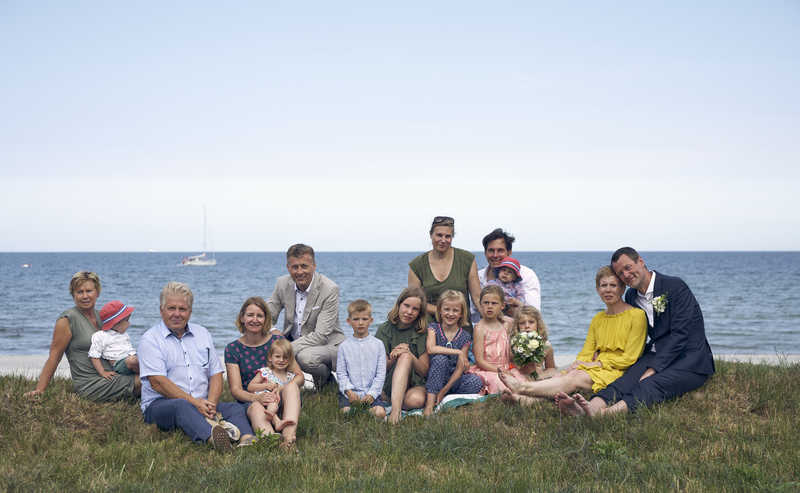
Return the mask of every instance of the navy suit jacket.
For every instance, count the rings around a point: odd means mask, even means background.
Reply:
[[[705,333],[703,316],[699,305],[692,292],[683,280],[677,277],[666,276],[654,271],[656,277],[654,287],[654,299],[666,293],[667,304],[663,313],[654,312],[654,325],[650,326],[648,320],[648,334],[650,341],[645,348],[645,354],[649,353],[653,343],[656,348],[656,354],[648,366],[661,373],[666,367],[708,375],[713,375],[715,371],[713,357]],[[625,301],[632,306],[640,306],[637,302],[637,291],[629,288],[625,295]]]

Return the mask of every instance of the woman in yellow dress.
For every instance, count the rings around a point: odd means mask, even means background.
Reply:
[[[566,371],[556,374],[550,379],[531,382],[522,382],[499,370],[500,378],[508,388],[503,390],[502,401],[509,403],[529,404],[535,398],[554,399],[559,392],[570,394],[576,391],[599,391],[621,376],[642,354],[647,333],[647,320],[645,312],[624,302],[621,298],[626,288],[609,266],[605,266],[596,274],[596,291],[608,308],[600,312],[592,319],[584,346],[577,358]]]

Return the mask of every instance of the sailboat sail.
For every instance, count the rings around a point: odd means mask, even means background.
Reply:
[[[206,258],[206,237],[211,241],[210,233],[208,230],[208,224],[204,205],[204,223],[203,246],[203,253],[197,255],[186,257],[182,260],[182,265],[201,266],[212,266],[217,264],[213,247],[213,242],[211,242],[212,258]]]

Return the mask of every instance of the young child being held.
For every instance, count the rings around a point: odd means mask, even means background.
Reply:
[[[294,367],[293,347],[287,339],[278,339],[271,344],[267,354],[267,366],[260,369],[248,385],[247,391],[258,394],[266,392],[272,392],[278,395],[279,400],[268,404],[265,410],[266,417],[273,426],[276,432],[280,432],[286,426],[296,424],[293,420],[282,420],[277,416],[281,403],[282,391],[286,385],[297,385],[292,380],[296,375],[287,369]]]
[[[465,373],[469,368],[468,353],[472,339],[469,333],[461,328],[468,321],[469,313],[465,297],[459,292],[447,290],[441,294],[437,304],[436,318],[438,323],[431,323],[428,327],[426,346],[427,351],[430,356],[430,365],[426,382],[427,400],[423,414],[430,417],[435,406],[449,393],[462,394],[478,394],[484,386],[479,376]]]
[[[487,282],[486,285],[497,285],[505,292],[505,306],[504,313],[513,317],[518,309],[525,304],[525,293],[522,286],[522,277],[520,273],[520,265],[518,261],[510,257],[505,257],[502,261],[498,269],[496,278]]]
[[[513,377],[523,381],[527,381],[525,375],[518,369],[512,366],[509,337],[508,332],[509,322],[505,321],[503,313],[505,295],[503,290],[498,285],[487,285],[480,293],[480,303],[485,316],[474,327],[473,333],[474,343],[473,352],[477,363],[469,368],[469,373],[480,377],[484,385],[483,389],[485,393],[490,394],[500,393],[506,387],[498,377],[498,368],[509,372]]]
[[[130,336],[126,333],[134,307],[129,307],[120,301],[112,301],[103,306],[100,312],[100,318],[103,325],[102,330],[94,333],[91,338],[91,345],[88,356],[99,375],[110,381],[117,373],[122,375],[139,373],[139,365],[135,350],[132,345]],[[107,360],[112,369],[111,371],[105,369],[101,360]]]
[[[353,328],[354,334],[340,345],[338,351],[336,372],[340,391],[339,398],[339,407],[341,412],[348,412],[354,403],[363,403],[376,418],[386,417],[385,404],[380,397],[385,381],[387,365],[386,356],[383,343],[367,332],[373,320],[371,305],[365,300],[358,299],[348,305],[347,323]]]
[[[539,310],[532,306],[528,305],[519,308],[514,318],[509,333],[509,339],[521,332],[537,332],[549,347],[544,360],[544,371],[542,371],[542,365],[531,364],[520,368],[523,374],[530,380],[530,376],[534,370],[538,372],[540,378],[548,378],[557,372],[555,365],[554,355],[552,347],[548,341],[548,331],[547,326],[541,317]]]

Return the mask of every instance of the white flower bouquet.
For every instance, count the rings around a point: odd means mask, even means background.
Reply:
[[[541,364],[546,354],[549,347],[543,340],[541,335],[536,332],[521,332],[511,338],[511,353],[515,365],[521,368],[532,363]],[[534,369],[532,376],[536,381],[539,378],[538,373]]]

